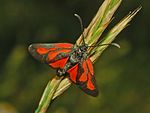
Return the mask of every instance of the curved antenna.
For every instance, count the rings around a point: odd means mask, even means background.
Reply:
[[[87,47],[91,47],[104,46],[111,46],[109,45],[114,46],[116,46],[114,47],[120,48],[120,45],[116,43],[108,43],[110,44],[105,44],[95,45],[91,46],[93,45]]]
[[[84,32],[84,28],[83,23],[81,18],[78,14],[74,14],[75,17],[77,17],[80,23],[82,34],[82,38],[84,45],[85,43],[85,38],[83,32]]]

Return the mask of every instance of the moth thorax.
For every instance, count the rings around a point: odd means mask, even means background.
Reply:
[[[72,64],[74,64],[78,62],[79,62],[79,60],[76,53],[73,53],[70,57],[70,59],[69,59]]]
[[[84,45],[80,46],[80,51],[83,52],[87,52],[88,45],[87,47],[87,45]]]

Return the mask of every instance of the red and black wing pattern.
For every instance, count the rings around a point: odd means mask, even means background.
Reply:
[[[67,71],[68,72],[70,76],[70,80],[77,85],[78,85],[80,89],[81,89],[86,93],[90,95],[95,97],[96,96],[98,95],[98,91],[95,78],[94,76],[93,65],[90,59],[90,58],[83,60],[82,62],[78,63]]]
[[[67,43],[56,43],[52,44],[31,44],[28,49],[29,49],[29,51],[33,57],[42,62],[47,64],[53,68],[59,68],[63,69],[65,65],[69,58],[69,54],[72,50],[73,46],[73,44]]]

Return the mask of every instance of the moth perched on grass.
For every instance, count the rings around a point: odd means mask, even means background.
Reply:
[[[92,46],[93,45],[89,45],[85,42],[84,35],[83,33],[82,36],[82,44],[80,45],[75,44],[75,45],[68,43],[63,43],[45,44],[31,44],[29,47],[29,51],[33,57],[40,61],[45,63],[49,65],[51,67],[55,69],[56,69],[56,75],[60,77],[61,76],[68,76],[71,81],[75,84],[82,90],[86,93],[94,97],[98,95],[98,91],[95,78],[94,75],[93,65],[92,62],[89,57],[88,48]],[[81,27],[82,33],[83,31],[83,26],[82,21],[79,15],[75,14],[75,16],[79,19]],[[93,46],[93,47],[109,45],[113,45],[118,47],[118,45],[113,43],[110,44],[96,45]]]
[[[99,58],[103,52],[109,45],[113,45],[119,47],[119,45],[115,43],[111,43],[116,37],[128,24],[139,11],[141,7],[138,8],[132,12],[131,12],[126,16],[117,24],[102,38],[101,38],[104,31],[110,23],[115,12],[120,5],[122,1],[123,0],[104,0],[103,4],[102,4],[97,13],[88,26],[84,30],[81,19],[78,15],[76,15],[80,21],[82,27],[82,33],[74,45],[69,43],[64,43],[42,44],[33,44],[29,46],[29,51],[32,55],[34,57],[38,60],[39,60],[47,64],[51,67],[55,69],[56,69],[56,75],[53,79],[49,81],[46,87],[39,103],[39,105],[35,112],[38,113],[45,113],[49,105],[55,98],[59,96],[67,89],[71,86],[71,82],[75,84],[87,94],[91,95],[92,96],[97,96],[98,94],[98,89],[96,83],[95,76],[94,78],[93,63]]]

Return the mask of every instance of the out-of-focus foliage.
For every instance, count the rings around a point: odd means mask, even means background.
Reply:
[[[38,104],[41,95],[48,81],[56,73],[47,66],[36,61],[28,53],[27,48],[29,44],[37,42],[69,42],[74,43],[79,36],[81,32],[79,24],[73,15],[74,13],[78,13],[83,19],[84,25],[87,26],[103,1],[101,0],[90,1],[84,0],[47,0],[43,1],[31,0],[0,0],[0,40],[1,44],[0,53],[0,105],[0,113],[5,109],[10,113],[18,112],[19,113],[27,113],[34,112]],[[133,20],[127,28],[121,33],[116,41],[121,45],[121,49],[117,49],[113,47],[107,49],[97,63],[94,65],[95,69],[95,74],[99,89],[101,93],[98,98],[91,97],[85,94],[74,85],[58,99],[52,104],[51,109],[47,112],[60,113],[102,113],[150,113],[150,75],[150,55],[149,51],[150,45],[150,40],[148,35],[150,23],[149,8],[149,1],[126,0],[122,2],[121,6],[115,15],[115,23],[130,11],[142,4],[143,8]]]

